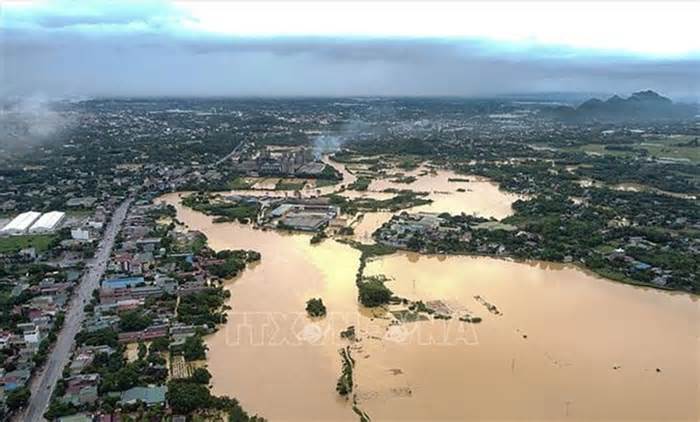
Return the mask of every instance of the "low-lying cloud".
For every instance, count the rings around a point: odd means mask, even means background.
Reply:
[[[44,96],[31,95],[0,105],[0,150],[17,150],[50,141],[55,134],[70,127],[73,122],[69,115],[54,110],[50,101]]]

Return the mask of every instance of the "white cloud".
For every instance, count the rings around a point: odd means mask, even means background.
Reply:
[[[700,12],[700,2],[602,1],[573,2],[533,1],[344,1],[241,1],[228,2],[212,1],[185,1],[176,3],[198,20],[189,24],[189,28],[241,36],[319,36],[473,38],[531,45],[557,46],[647,55],[672,56],[700,54],[700,26],[697,22]]]

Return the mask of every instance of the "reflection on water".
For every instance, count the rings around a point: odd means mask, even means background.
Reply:
[[[460,310],[467,310],[483,318],[482,324],[468,325],[455,320],[391,324],[387,312],[371,313],[357,305],[354,279],[360,253],[330,239],[312,247],[308,236],[262,231],[234,223],[212,224],[211,218],[179,206],[176,193],[163,198],[177,207],[179,220],[206,234],[213,249],[242,248],[259,250],[264,259],[230,283],[232,311],[227,325],[207,339],[214,392],[237,397],[245,408],[274,420],[357,420],[348,401],[338,398],[334,387],[340,372],[338,332],[348,325],[357,325],[360,341],[353,346],[358,404],[376,420],[417,419],[594,419],[698,419],[698,403],[700,307],[695,297],[627,286],[603,280],[573,268],[544,263],[519,263],[489,258],[397,254],[370,262],[366,272],[391,276],[389,287],[401,296],[412,299],[441,300]],[[306,299],[322,296],[330,316],[311,322],[303,313]],[[472,297],[477,294],[489,300],[503,312],[502,316],[493,315]]]

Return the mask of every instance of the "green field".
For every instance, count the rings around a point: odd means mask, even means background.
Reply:
[[[339,181],[338,180],[328,179],[318,179],[317,178],[315,187],[318,188],[335,185],[339,183]]]
[[[251,189],[252,185],[252,183],[251,183],[244,178],[240,177],[236,177],[236,178],[228,182],[228,185],[229,189],[234,190],[246,190]]]
[[[286,181],[283,179],[276,184],[275,189],[276,190],[302,190],[306,184],[306,181],[302,180],[298,181]]]
[[[691,137],[685,136],[669,137],[658,137],[645,139],[643,142],[631,144],[634,150],[630,151],[623,151],[606,149],[604,144],[588,144],[582,145],[573,149],[594,154],[629,157],[633,157],[643,150],[647,151],[649,156],[659,159],[667,158],[684,162],[700,163],[700,147],[690,145],[684,146],[678,144],[683,144],[692,140]]]
[[[666,158],[686,160],[695,163],[700,163],[700,147],[682,146],[673,145],[679,142],[670,142],[666,140],[662,142],[646,141],[638,147],[648,150],[651,155],[657,158]]]
[[[21,236],[0,237],[0,253],[15,252],[28,247],[35,247],[37,251],[42,251],[47,250],[56,236],[54,235],[25,235]]]

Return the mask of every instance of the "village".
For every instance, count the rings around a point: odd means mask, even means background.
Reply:
[[[93,197],[89,204],[94,208],[89,213],[75,212],[76,207],[82,207],[86,202],[73,200],[66,203],[68,213],[55,211],[42,214],[38,212],[24,212],[4,223],[0,232],[0,299],[2,306],[0,313],[0,352],[3,362],[0,372],[0,408],[12,408],[27,396],[29,381],[37,370],[43,365],[62,326],[74,291],[85,269],[85,264],[94,254],[96,241],[100,236],[117,203],[118,198],[97,203]]]
[[[86,316],[72,352],[72,357],[54,391],[46,417],[66,421],[110,420],[113,413],[124,416],[132,412],[188,413],[193,410],[167,404],[166,395],[171,382],[179,380],[175,387],[183,392],[205,386],[209,375],[202,364],[206,351],[202,336],[212,332],[226,320],[224,303],[227,296],[219,282],[245,269],[246,263],[261,259],[254,251],[225,251],[217,253],[206,247],[206,239],[202,234],[183,229],[174,217],[174,209],[162,204],[154,205],[145,200],[132,205],[117,239],[104,276],[89,302],[84,303]],[[84,265],[83,258],[71,261],[75,254],[90,254],[91,239],[98,238],[98,212],[79,224],[63,219],[57,223],[63,239],[49,251],[30,247],[2,255],[4,278],[10,276],[9,271],[30,271],[11,287],[9,309],[3,311],[3,326],[0,332],[0,349],[4,363],[0,369],[1,399],[4,406],[11,408],[26,395],[34,370],[43,363],[62,325],[72,291]],[[217,411],[224,411],[233,405],[224,401]],[[208,399],[196,405],[207,407],[216,401]],[[22,235],[17,227],[13,234]]]
[[[202,234],[183,229],[174,218],[174,210],[166,205],[155,205],[141,201],[132,206],[120,233],[105,276],[86,308],[87,316],[77,337],[71,361],[58,384],[46,416],[60,420],[87,421],[99,416],[101,420],[110,420],[113,413],[122,417],[130,414],[173,415],[176,421],[178,412],[185,415],[194,410],[172,401],[189,391],[205,389],[207,399],[196,404],[204,413],[210,404],[207,384],[210,376],[202,362],[207,352],[201,336],[215,331],[218,325],[226,321],[225,291],[220,287],[220,280],[234,275],[245,268],[247,262],[261,259],[259,255],[251,251],[227,251],[216,253],[206,247],[206,240]]]

